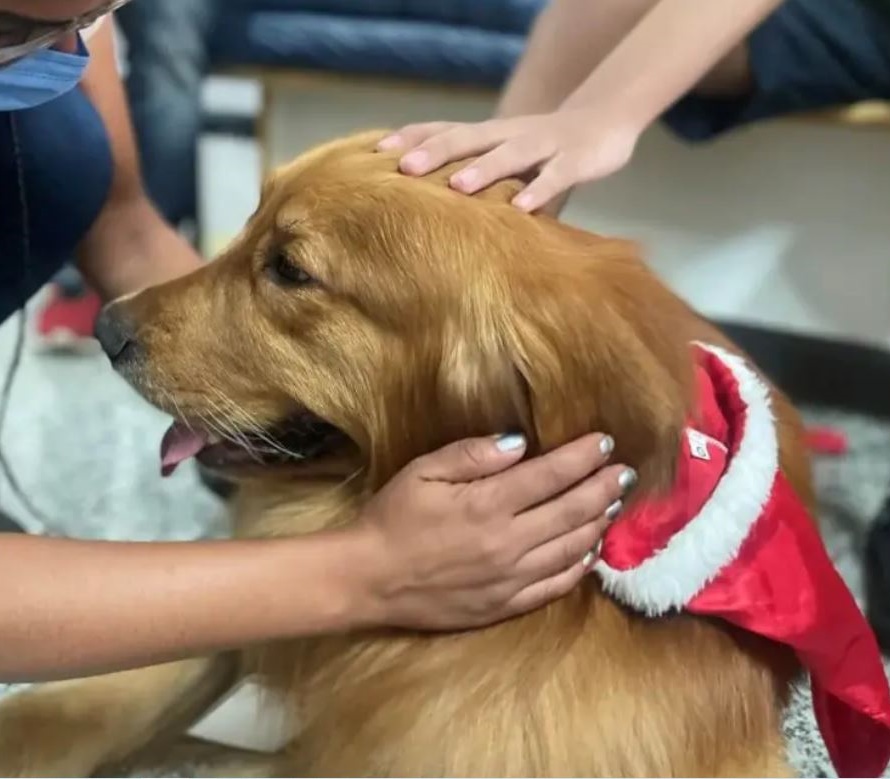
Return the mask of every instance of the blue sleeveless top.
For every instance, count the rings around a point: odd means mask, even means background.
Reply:
[[[113,174],[113,164],[109,139],[103,121],[80,87],[35,108],[11,112],[0,112],[0,323],[18,309],[65,264],[73,259],[73,252],[95,221],[107,199]]]

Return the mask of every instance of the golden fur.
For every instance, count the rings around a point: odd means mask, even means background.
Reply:
[[[238,509],[239,535],[293,535],[352,520],[365,497],[414,457],[458,437],[522,428],[538,452],[595,429],[615,435],[616,459],[639,469],[639,496],[669,483],[686,412],[694,402],[688,342],[696,339],[734,347],[668,290],[639,260],[634,245],[522,214],[508,203],[518,184],[504,182],[470,199],[447,188],[448,169],[420,180],[398,175],[394,156],[372,152],[378,132],[324,145],[277,172],[264,188],[261,205],[233,246],[213,264],[183,279],[116,304],[135,325],[146,360],[131,380],[154,403],[193,423],[222,418],[241,430],[265,429],[303,407],[347,433],[353,445],[279,479],[277,470],[245,483]],[[290,694],[303,726],[286,751],[261,770],[281,775],[334,776],[786,776],[779,717],[795,665],[784,650],[715,622],[679,615],[651,621],[632,615],[604,596],[593,578],[571,595],[535,613],[483,630],[442,636],[380,631],[273,644],[243,655],[243,669],[263,671],[270,684]],[[227,680],[231,665],[217,658],[46,687],[0,705],[0,773],[89,773],[135,751],[159,733],[178,732]],[[797,414],[777,391],[782,468],[804,501],[813,502]],[[269,262],[280,254],[320,281],[314,286],[292,290],[269,279]],[[11,733],[26,746],[12,756]]]

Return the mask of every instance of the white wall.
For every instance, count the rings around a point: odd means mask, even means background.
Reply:
[[[690,147],[678,142],[658,127],[644,138],[633,163],[624,172],[577,192],[565,214],[568,220],[592,230],[636,238],[644,244],[650,262],[675,289],[706,314],[741,322],[755,323],[890,346],[890,131],[865,130],[785,121],[743,130],[713,144]],[[493,97],[483,93],[433,87],[418,89],[346,80],[319,82],[283,79],[270,87],[264,126],[265,152],[271,165],[283,162],[315,143],[358,129],[440,118],[472,120],[489,116]],[[243,183],[237,186],[247,214],[256,192],[245,193]]]

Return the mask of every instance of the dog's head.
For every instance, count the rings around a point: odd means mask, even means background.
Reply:
[[[260,206],[232,246],[214,262],[189,276],[111,304],[103,313],[97,332],[118,370],[150,401],[181,420],[170,459],[196,453],[210,465],[230,469],[262,463],[265,474],[343,477],[362,469],[375,487],[415,456],[463,436],[520,430],[527,434],[534,450],[546,450],[592,429],[614,433],[622,460],[643,469],[664,469],[659,453],[674,452],[689,396],[690,370],[685,341],[669,320],[673,300],[636,259],[633,245],[574,230],[545,217],[527,216],[508,204],[518,183],[502,183],[472,198],[447,188],[448,169],[419,180],[398,174],[395,156],[373,151],[379,132],[324,145],[276,172],[265,185]]]

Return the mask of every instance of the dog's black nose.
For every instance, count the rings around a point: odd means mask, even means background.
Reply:
[[[117,307],[112,304],[103,308],[96,321],[94,333],[102,348],[114,364],[133,356],[135,352],[135,335],[132,323],[116,309]]]

